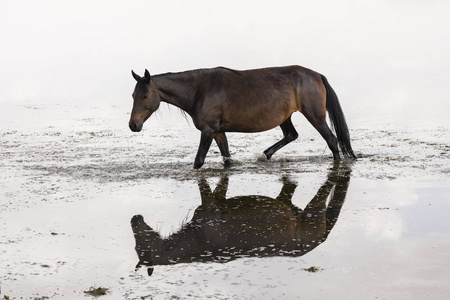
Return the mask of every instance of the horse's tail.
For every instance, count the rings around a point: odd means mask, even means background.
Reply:
[[[331,124],[334,129],[337,136],[342,153],[346,157],[353,158],[357,158],[353,152],[350,141],[350,136],[346,122],[344,114],[341,107],[337,96],[335,92],[328,82],[325,76],[321,75],[322,80],[324,85],[326,89],[326,109],[328,112]]]

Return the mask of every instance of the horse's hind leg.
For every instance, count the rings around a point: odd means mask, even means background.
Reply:
[[[224,132],[219,132],[214,136],[214,140],[215,140],[220,150],[224,162],[226,166],[232,163],[231,155],[230,155],[229,151],[227,138]]]
[[[283,177],[282,179],[283,185],[282,189],[280,193],[276,199],[282,202],[289,207],[290,207],[294,215],[296,216],[300,214],[302,210],[296,206],[292,203],[292,198],[294,193],[297,186],[296,184],[290,181],[288,177]]]
[[[284,138],[270,147],[264,151],[265,156],[269,159],[270,159],[273,154],[284,146],[298,138],[298,134],[293,125],[290,116],[286,121],[281,124],[280,126],[283,132]]]
[[[338,140],[336,136],[332,132],[326,122],[325,112],[322,114],[314,114],[306,112],[303,112],[304,115],[313,126],[321,135],[326,141],[328,146],[332,152],[335,161],[339,161],[340,159],[338,144]]]
[[[333,153],[333,157],[335,161],[339,161],[340,159],[338,144],[338,140],[336,136],[332,133],[331,129],[328,126],[325,121],[322,123],[317,127],[316,128],[325,140],[326,141],[328,146],[332,152]]]

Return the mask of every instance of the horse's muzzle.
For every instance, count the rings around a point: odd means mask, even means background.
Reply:
[[[136,132],[140,132],[142,130],[143,124],[144,123],[140,122],[130,121],[129,123],[129,127],[131,131]]]

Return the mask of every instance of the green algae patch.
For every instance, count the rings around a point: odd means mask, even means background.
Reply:
[[[98,288],[91,287],[90,290],[86,291],[84,291],[84,293],[94,297],[98,297],[106,295],[108,293],[108,289],[107,288],[97,287]]]

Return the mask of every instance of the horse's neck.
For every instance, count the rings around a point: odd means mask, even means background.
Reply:
[[[195,99],[195,95],[197,88],[198,81],[195,74],[187,74],[188,72],[184,72],[182,73],[172,73],[157,75],[153,76],[153,81],[156,87],[160,92],[161,100],[170,104],[174,105],[190,114],[194,105]]]

